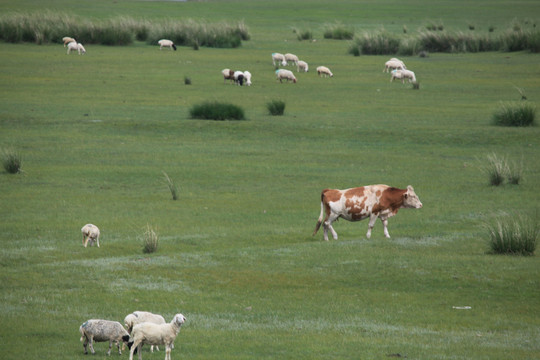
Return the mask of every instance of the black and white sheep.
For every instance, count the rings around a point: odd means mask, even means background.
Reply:
[[[129,339],[128,345],[130,349],[130,360],[133,360],[133,355],[136,349],[137,350],[139,360],[142,360],[141,348],[143,344],[156,345],[165,345],[166,351],[165,360],[170,360],[171,358],[170,354],[177,336],[183,323],[187,320],[181,313],[175,315],[171,322],[167,324],[142,323],[134,326],[130,336],[124,336],[123,340],[128,341]]]
[[[67,48],[67,54],[71,54],[69,53],[73,50],[79,51],[78,52],[79,55],[87,53],[84,47],[81,43],[78,43],[75,41],[72,42],[68,43]]]
[[[326,77],[333,77],[333,74],[328,67],[324,66],[320,66],[316,69],[319,76],[323,76],[324,75]]]
[[[86,354],[88,353],[87,346],[89,345],[92,354],[96,354],[93,347],[93,342],[102,342],[109,341],[109,349],[106,355],[110,355],[113,342],[117,345],[119,354],[121,354],[120,342],[123,342],[122,349],[127,342],[124,338],[125,336],[129,336],[129,334],[119,322],[99,319],[90,319],[82,324],[79,329],[81,336],[80,342],[83,342],[84,352]]]
[[[86,224],[81,228],[82,236],[83,237],[82,242],[85,248],[86,248],[89,242],[91,246],[92,246],[94,242],[96,242],[98,247],[100,247],[99,241],[100,231],[98,227],[92,224]]]
[[[172,50],[176,51],[177,49],[173,42],[173,41],[166,39],[162,39],[158,41],[159,46],[160,44],[160,49],[161,51],[163,47],[169,47],[171,51]]]
[[[148,322],[156,324],[166,324],[165,320],[162,316],[158,314],[154,314],[150,312],[142,311],[135,311],[125,317],[124,322],[128,332],[131,333],[134,326],[141,323]],[[154,346],[153,344],[151,347],[151,352],[153,352]],[[156,349],[159,351],[159,348]]]
[[[242,86],[244,82],[244,73],[241,71],[235,71],[233,77],[234,75],[234,80],[236,84]]]
[[[296,77],[294,75],[291,71],[283,69],[279,69],[275,71],[277,80],[279,80],[281,84],[283,79],[287,80],[287,82],[290,80],[294,83],[298,82],[297,81]]]

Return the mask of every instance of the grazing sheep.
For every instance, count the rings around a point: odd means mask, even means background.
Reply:
[[[308,72],[308,65],[305,61],[301,61],[301,60],[297,62],[297,71],[300,72]]]
[[[95,241],[96,242],[98,247],[100,247],[99,242],[100,231],[98,227],[92,224],[87,224],[81,228],[81,230],[83,238],[83,244],[86,249],[88,242],[90,242],[91,247]]]
[[[234,71],[229,69],[223,69],[222,72],[224,78],[224,82],[225,84],[226,80],[231,80],[229,81],[234,82]]]
[[[171,358],[170,354],[175,340],[180,330],[181,325],[185,322],[186,318],[181,314],[176,314],[170,323],[166,324],[142,323],[134,326],[131,334],[131,341],[127,342],[130,349],[130,355],[129,360],[133,360],[133,355],[136,349],[139,355],[139,360],[142,360],[141,348],[143,344],[158,345],[166,345],[166,351],[165,360],[170,360]],[[123,340],[128,341],[130,336],[124,336]]]
[[[169,47],[171,51],[172,50],[176,51],[177,49],[172,40],[162,39],[158,41],[159,46],[160,44],[160,49],[161,51],[163,47]]]
[[[244,81],[244,76],[243,72],[239,71],[235,71],[234,74],[234,80],[236,84],[242,86]]]
[[[333,73],[330,70],[330,69],[324,66],[321,66],[317,67],[317,72],[319,76],[325,75],[323,76],[327,77],[333,77]]]
[[[283,69],[279,69],[275,71],[277,79],[278,80],[282,83],[282,79],[286,79],[288,83],[289,80],[293,81],[294,84],[295,82],[296,84],[297,80],[292,72],[288,70]]]
[[[73,50],[77,50],[79,55],[87,53],[86,52],[86,51],[82,44],[74,41],[67,44],[67,54],[71,54],[69,53]]]
[[[298,63],[299,59],[296,55],[289,53],[288,53],[284,55],[285,61],[288,63],[286,64],[291,63],[295,65]]]
[[[141,323],[146,322],[157,324],[166,324],[165,319],[160,315],[149,312],[143,311],[135,311],[125,317],[124,322],[128,332],[131,333],[134,326]],[[151,345],[151,353],[154,349],[154,345]],[[156,347],[159,352],[159,347],[158,349],[156,345]]]
[[[403,69],[404,70],[393,70],[391,74],[391,80],[389,81],[393,82],[394,79],[401,79],[403,84],[406,78],[410,82],[416,82],[415,74],[412,71]]]
[[[252,75],[251,74],[249,71],[244,71],[243,74],[244,74],[244,78],[246,82],[247,87],[248,86],[251,86],[252,83],[251,80]]]
[[[406,69],[404,62],[396,58],[392,58],[386,62],[385,65],[385,70],[384,68],[383,72],[389,72],[392,70],[396,69],[401,70]]]
[[[272,53],[272,61],[274,66],[276,66],[276,62],[279,64],[277,65],[281,64],[282,66],[286,66],[287,64],[287,63],[283,54],[279,53]]]
[[[83,342],[84,352],[86,354],[88,353],[87,346],[89,344],[92,354],[96,354],[93,347],[93,342],[102,342],[109,341],[109,349],[106,355],[110,355],[113,342],[117,345],[119,354],[121,355],[120,341],[124,342],[123,343],[122,349],[127,341],[124,337],[129,335],[119,322],[97,319],[91,319],[82,324],[79,329],[81,336],[80,341]]]
[[[62,38],[64,45],[64,47],[71,42],[76,42],[76,40],[74,38],[70,37],[64,37]]]

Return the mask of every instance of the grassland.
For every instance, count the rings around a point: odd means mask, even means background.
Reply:
[[[532,27],[540,19],[540,2],[456,1],[335,1],[329,10],[327,1],[217,1],[213,2],[133,1],[0,1],[0,11],[58,9],[97,19],[126,14],[132,17],[246,21],[252,37],[237,49],[180,48],[175,53],[142,43],[124,47],[88,46],[86,56],[66,55],[62,45],[0,44],[0,147],[17,149],[23,159],[23,174],[0,173],[0,352],[2,359],[84,359],[78,328],[88,318],[122,319],[133,310],[158,311],[169,320],[179,311],[188,318],[172,353],[173,359],[385,359],[396,353],[411,359],[535,359],[540,351],[540,269],[538,256],[489,256],[485,222],[503,214],[538,214],[540,175],[540,127],[510,128],[493,126],[490,119],[502,102],[520,101],[519,87],[535,107],[540,99],[540,62],[537,54],[521,53],[434,54],[402,58],[420,81],[420,90],[390,80],[382,70],[388,56],[347,56],[348,41],[322,39],[323,24],[338,21],[359,31],[382,28],[399,33],[405,24],[411,33],[432,21],[442,21],[446,28],[464,31],[471,22],[477,31],[507,29],[514,20]],[[337,222],[338,241],[322,242],[322,235],[311,236],[320,209],[319,192],[326,187],[341,188],[381,182],[400,187],[412,184],[424,205],[423,210],[403,210],[388,223],[392,239],[383,238],[381,223],[376,224],[371,240],[365,238],[367,223]],[[523,182],[492,188],[481,167],[492,152],[524,164]],[[191,106],[214,99],[244,107],[246,121],[213,121],[188,119]],[[310,64],[310,72],[298,75],[298,84],[276,83],[269,54],[294,52]],[[220,72],[225,67],[251,71],[253,87],[224,85]],[[80,228],[89,221],[101,227],[101,248],[82,248]],[[144,255],[142,236],[148,224],[159,234],[159,251]],[[286,102],[285,116],[270,116],[265,105],[274,99]],[[297,41],[293,29],[312,29],[317,42]],[[318,65],[328,65],[336,76],[320,80],[312,70]],[[163,171],[178,185],[179,199],[173,202]],[[96,344],[96,358],[105,358],[107,344]],[[152,354],[146,349],[144,359],[163,359],[163,351]]]

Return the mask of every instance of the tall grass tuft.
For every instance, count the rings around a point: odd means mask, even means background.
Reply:
[[[190,117],[194,119],[215,120],[244,120],[245,118],[244,111],[241,107],[231,104],[215,102],[206,102],[201,104],[193,106],[190,110]]]
[[[354,35],[354,30],[343,25],[339,24],[325,24],[324,26],[323,37],[326,39],[349,40],[353,39]]]
[[[286,105],[284,101],[278,100],[272,100],[266,104],[266,106],[270,114],[274,116],[280,116],[284,114],[285,106]]]
[[[293,28],[293,33],[295,33],[299,41],[306,40],[312,40],[313,38],[313,34],[312,30],[308,29],[300,30],[296,28]]]
[[[493,114],[492,120],[494,125],[503,126],[511,126],[518,127],[531,126],[535,125],[536,110],[533,106],[526,102],[520,101],[521,102],[502,103],[501,107]]]
[[[490,185],[494,186],[498,186],[503,184],[509,172],[507,162],[505,158],[498,156],[494,153],[487,155],[487,164],[483,168],[488,176]]]
[[[143,235],[143,253],[153,253],[157,251],[159,243],[159,239],[158,235],[148,223],[146,229]]]
[[[2,163],[4,168],[8,173],[12,174],[21,173],[22,171],[22,158],[19,152],[12,149],[2,149]]]
[[[540,228],[538,220],[522,217],[505,216],[496,220],[492,223],[486,225],[488,233],[488,242],[491,253],[496,254],[531,255],[535,254],[534,253],[537,245]]]
[[[172,198],[172,200],[177,200],[178,198],[178,189],[176,185],[172,179],[168,176],[168,174],[163,171],[163,173],[167,187],[169,188]]]
[[[397,54],[400,47],[400,39],[395,35],[383,30],[376,33],[371,33],[365,32],[359,37],[354,39],[349,48],[348,52],[356,56],[361,55],[382,55]]]

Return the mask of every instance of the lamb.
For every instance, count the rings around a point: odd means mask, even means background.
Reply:
[[[234,75],[234,79],[235,83],[241,86],[243,85],[244,80],[244,76],[243,72],[239,71],[235,71],[233,77]]]
[[[64,45],[64,47],[71,42],[76,42],[76,40],[74,38],[70,37],[64,37],[62,38]]]
[[[324,75],[325,77],[330,76],[328,77],[333,77],[333,73],[330,70],[330,69],[324,66],[321,66],[317,67],[317,72],[319,76],[320,76]]]
[[[299,59],[296,55],[289,53],[288,53],[284,55],[285,61],[288,63],[286,64],[291,63],[295,65],[298,63]]]
[[[167,324],[156,324],[147,322],[135,325],[132,330],[131,337],[132,341],[127,342],[130,349],[130,355],[129,360],[133,360],[133,355],[136,349],[139,355],[139,360],[142,360],[141,348],[143,344],[158,345],[164,344],[166,347],[166,351],[165,360],[170,360],[171,358],[170,354],[175,340],[180,330],[181,325],[187,320],[181,313],[175,315],[171,322]],[[124,341],[129,341],[130,335],[122,337]]]
[[[308,72],[308,64],[304,61],[301,60],[297,62],[297,71],[300,72]]]
[[[395,69],[401,70],[406,69],[404,62],[396,58],[392,58],[386,62],[385,65],[385,70],[384,68],[383,72],[388,72]]]
[[[222,72],[224,78],[224,82],[225,84],[226,80],[230,80],[232,83],[235,79],[234,78],[234,71],[229,69],[223,69]]]
[[[276,62],[279,64],[277,65],[281,64],[282,66],[286,66],[287,64],[287,63],[283,54],[279,53],[272,53],[272,61],[274,66],[276,66]]]
[[[146,322],[157,324],[165,324],[165,319],[160,315],[149,312],[143,311],[135,311],[125,317],[124,322],[128,332],[131,333],[134,326],[141,323]],[[153,344],[151,347],[151,352],[153,352],[154,346]],[[158,349],[156,345],[156,347],[159,352],[159,347]]]
[[[172,50],[176,51],[177,49],[172,40],[162,39],[158,41],[159,46],[160,44],[160,49],[161,51],[163,47],[169,47],[171,51]]]
[[[252,75],[251,74],[249,71],[244,71],[243,74],[244,74],[244,78],[246,82],[247,87],[248,86],[251,86],[252,83],[251,80]]]
[[[96,242],[98,247],[100,247],[99,242],[100,231],[98,227],[92,224],[85,224],[81,229],[82,234],[83,238],[83,244],[86,249],[88,242],[90,242],[91,247],[95,241]]]
[[[74,41],[69,43],[68,42],[67,49],[68,47],[67,54],[69,54],[73,50],[77,50],[79,55],[87,53],[84,47],[81,43],[78,43]]]
[[[295,82],[296,84],[297,80],[292,72],[288,70],[283,69],[279,69],[275,71],[277,79],[278,80],[282,83],[282,80],[286,78],[287,82],[290,80],[292,80],[294,84]]]
[[[93,346],[93,342],[102,342],[109,341],[109,349],[106,355],[110,355],[113,342],[117,345],[119,354],[121,355],[120,341],[123,341],[122,349],[127,342],[124,338],[125,336],[129,336],[129,334],[119,322],[99,319],[91,319],[82,324],[79,329],[81,336],[80,340],[83,344],[85,354],[88,354],[87,345],[90,344],[90,349],[93,355],[95,352]]]
[[[410,82],[416,82],[416,78],[414,72],[413,72],[409,70],[402,69],[404,70],[393,70],[391,74],[391,80],[390,80],[392,83],[394,79],[401,79],[403,84],[406,78]]]

